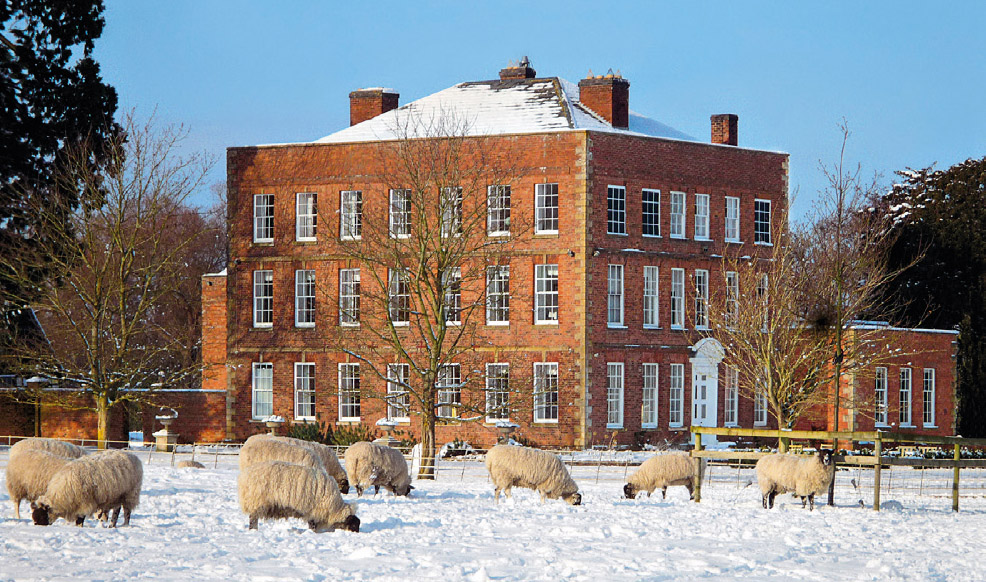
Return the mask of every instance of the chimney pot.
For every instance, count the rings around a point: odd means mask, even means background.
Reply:
[[[369,88],[355,90],[349,94],[350,102],[350,122],[351,126],[373,118],[383,113],[397,108],[399,104],[399,93],[391,89],[379,88]]]
[[[718,144],[736,146],[738,145],[738,116],[734,114],[717,114],[711,116],[711,143]]]
[[[614,75],[611,68],[606,75],[600,75],[593,77],[590,69],[589,76],[579,82],[580,95],[579,101],[608,122],[615,128],[627,129],[629,117],[629,81],[619,76]]]
[[[499,77],[501,80],[514,79],[529,79],[536,78],[536,71],[530,66],[530,62],[527,56],[523,56],[518,65],[513,65],[513,61],[509,61],[507,67],[499,71]]]

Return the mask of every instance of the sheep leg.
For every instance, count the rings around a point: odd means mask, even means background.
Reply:
[[[689,493],[689,499],[692,500],[694,499],[694,485],[693,483],[690,479],[685,485]]]
[[[19,508],[21,499],[16,499],[14,500],[13,500],[15,504],[15,519],[20,519],[20,513]]]
[[[814,494],[810,494],[809,496],[808,494],[809,511],[813,511],[814,507]]]
[[[496,486],[494,493],[494,498],[495,504],[498,504],[501,491],[501,488],[497,487]]]
[[[78,527],[83,527],[85,518],[85,516],[78,516],[76,519],[75,525]]]
[[[125,526],[129,526],[131,514],[132,512],[132,508],[126,507],[124,507],[124,520],[123,525]]]
[[[769,509],[773,509],[774,502],[777,492],[775,489],[771,489],[764,497],[764,508]]]
[[[248,529],[253,530],[259,529],[258,528],[258,517],[255,515],[251,515],[250,517]]]
[[[111,517],[109,518],[110,522],[110,526],[108,527],[114,528],[116,527],[120,512],[120,506],[116,506],[113,510]]]
[[[362,486],[357,484],[356,486],[357,494],[358,497],[361,497],[363,493],[364,489]]]
[[[666,500],[666,496],[667,486],[663,486],[661,492],[662,490],[662,500]]]

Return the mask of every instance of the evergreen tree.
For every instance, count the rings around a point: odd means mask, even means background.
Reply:
[[[41,0],[6,0],[0,3],[0,256],[9,257],[15,248],[24,251],[24,241],[37,241],[40,231],[37,214],[31,212],[40,200],[47,207],[65,209],[58,220],[67,221],[68,215],[79,203],[79,191],[72,182],[54,183],[55,165],[67,151],[88,143],[88,164],[95,168],[106,161],[108,142],[120,131],[113,119],[117,106],[116,91],[101,80],[99,66],[92,58],[93,43],[100,35],[104,26],[102,0],[57,1]],[[47,257],[40,255],[29,279],[13,276],[9,269],[0,268],[0,310],[18,309],[37,297],[39,283],[53,278]],[[27,249],[36,251],[51,245],[36,244]],[[0,329],[0,336],[5,335],[7,329]]]
[[[958,415],[958,432],[967,437],[986,437],[986,158],[977,160],[971,159],[945,170],[923,169],[897,172],[904,180],[882,199],[878,206],[891,228],[898,232],[890,257],[892,264],[905,265],[917,258],[917,262],[893,280],[887,290],[902,300],[901,315],[908,324],[960,330],[957,369]]]

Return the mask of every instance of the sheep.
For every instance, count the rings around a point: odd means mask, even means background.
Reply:
[[[85,448],[66,442],[55,439],[47,438],[30,437],[19,441],[12,446],[9,451],[9,459],[12,460],[21,452],[34,450],[42,450],[60,457],[71,459],[79,458],[86,454]]]
[[[200,469],[205,467],[202,463],[192,460],[184,460],[177,463],[176,466],[178,468],[191,468]]]
[[[17,455],[10,456],[6,471],[6,485],[11,500],[15,506],[15,518],[20,520],[20,501],[25,500],[30,503],[35,501],[44,494],[53,475],[66,464],[74,459],[59,456],[44,450],[21,449]]]
[[[833,450],[822,449],[816,454],[808,457],[784,454],[770,454],[759,459],[756,465],[757,480],[762,494],[762,502],[764,509],[773,508],[774,499],[778,493],[792,492],[801,498],[803,508],[808,502],[810,511],[814,510],[814,499],[815,495],[827,490],[834,476]]]
[[[376,486],[375,494],[380,487],[384,487],[396,495],[408,496],[413,488],[410,484],[410,478],[406,461],[401,453],[394,448],[364,441],[352,444],[346,451],[344,456],[349,482],[356,488],[357,496],[361,496],[366,487]]]
[[[311,450],[280,441],[267,438],[268,435],[255,435],[247,439],[240,451],[239,462],[239,467],[241,471],[256,463],[272,460],[283,461],[317,469],[324,471],[325,467],[320,456]]]
[[[496,445],[486,453],[485,464],[495,488],[494,499],[498,503],[501,490],[505,493],[507,498],[511,498],[511,488],[515,486],[538,490],[542,503],[547,499],[561,498],[571,505],[581,505],[581,496],[576,485],[559,457],[550,453],[534,449],[511,445]]]
[[[360,519],[355,515],[356,505],[344,502],[334,479],[320,469],[276,460],[270,460],[256,463],[242,470],[238,478],[238,496],[241,510],[249,516],[249,529],[257,529],[259,519],[275,519],[298,518],[306,520],[310,529],[317,532],[330,531],[339,528],[354,532],[359,532]]]
[[[339,487],[340,491],[344,494],[348,493],[350,488],[347,474],[340,463],[337,455],[331,447],[317,442],[288,437],[277,436],[264,433],[252,436],[247,440],[254,439],[264,439],[277,441],[305,448],[315,453],[321,459],[327,473],[335,479]]]
[[[143,475],[142,463],[135,455],[123,451],[111,450],[73,460],[56,472],[49,483],[47,491],[32,506],[35,525],[49,525],[60,517],[69,521],[74,519],[77,526],[82,526],[86,517],[98,511],[102,519],[112,510],[111,527],[116,526],[121,506],[124,511],[124,526],[129,525],[132,510],[138,505]]]
[[[659,454],[647,459],[629,479],[623,490],[626,498],[633,499],[641,491],[646,491],[649,498],[655,489],[660,488],[662,493],[662,499],[666,499],[666,491],[669,486],[684,486],[689,490],[690,499],[694,499],[693,490],[695,474],[695,463],[687,452],[672,452],[664,454]]]

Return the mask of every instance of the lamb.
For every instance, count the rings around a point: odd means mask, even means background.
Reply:
[[[666,491],[669,486],[684,486],[689,490],[690,499],[694,499],[693,490],[695,474],[695,463],[687,452],[672,452],[653,456],[645,461],[635,473],[631,475],[623,489],[625,497],[632,499],[641,491],[646,491],[649,498],[655,489],[660,488],[662,493],[662,499],[666,499]]]
[[[79,458],[86,454],[85,448],[66,442],[55,439],[33,437],[20,440],[12,446],[9,451],[9,459],[13,460],[16,455],[24,451],[37,450],[42,450],[60,457],[71,459]]]
[[[349,483],[347,475],[341,464],[334,450],[330,447],[321,443],[288,437],[284,437],[267,434],[260,434],[252,436],[248,439],[264,439],[277,441],[308,449],[316,454],[321,460],[325,469],[336,481],[342,494],[349,493]]]
[[[33,511],[32,517],[36,525],[49,525],[60,517],[69,521],[74,519],[76,525],[81,527],[86,517],[94,513],[100,513],[103,517],[113,510],[110,527],[116,527],[121,506],[124,511],[124,525],[129,525],[132,510],[138,505],[143,475],[142,463],[135,455],[123,451],[111,450],[73,460],[66,464],[54,474],[45,493],[32,505]]]
[[[834,476],[833,450],[822,449],[816,454],[808,457],[784,454],[770,454],[759,459],[756,465],[757,480],[761,490],[763,507],[768,509],[773,507],[774,499],[778,493],[792,492],[801,498],[803,508],[807,500],[810,511],[814,509],[814,496],[827,490]]]
[[[362,441],[353,444],[347,450],[344,456],[349,483],[356,487],[358,497],[362,495],[366,487],[375,486],[378,493],[380,487],[384,487],[396,495],[407,496],[413,488],[410,484],[410,478],[407,464],[402,453],[390,447]]]
[[[325,467],[319,455],[308,449],[300,447],[284,442],[267,438],[268,435],[254,435],[247,439],[240,452],[239,461],[239,467],[241,471],[256,463],[272,460],[278,460],[313,468],[325,471]]]
[[[507,498],[511,498],[511,488],[515,486],[538,490],[542,500],[562,498],[571,505],[581,505],[581,496],[576,485],[558,456],[543,451],[512,445],[496,445],[486,453],[485,464],[495,487],[494,499],[498,503],[501,491],[505,492]]]
[[[359,532],[360,519],[355,515],[356,505],[344,502],[334,479],[320,469],[276,460],[270,460],[256,463],[242,470],[238,478],[238,493],[241,510],[249,516],[249,529],[257,529],[259,519],[275,519],[298,518],[306,520],[310,529],[317,532],[330,531],[339,528],[354,532]]]
[[[11,454],[6,471],[6,485],[11,500],[15,506],[15,518],[20,519],[20,502],[25,499],[30,503],[34,502],[45,493],[54,474],[73,459],[60,456],[44,450],[21,449],[16,456]]]

